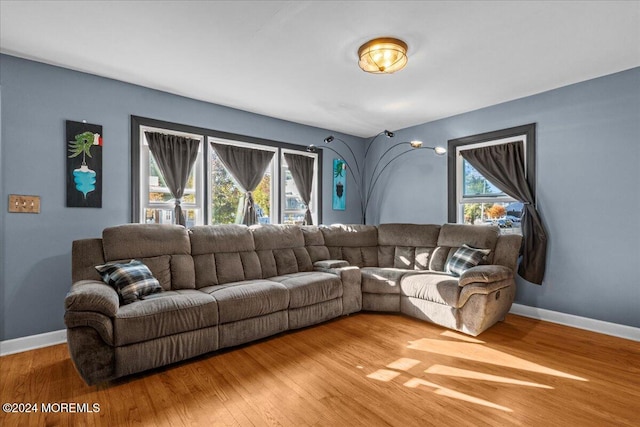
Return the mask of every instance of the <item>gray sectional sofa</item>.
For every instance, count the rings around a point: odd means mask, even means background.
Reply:
[[[199,226],[189,229],[180,226],[128,224],[105,229],[101,238],[74,241],[72,251],[72,287],[65,300],[65,320],[69,350],[78,372],[88,384],[94,384],[169,364],[223,348],[235,346],[292,329],[305,327],[363,310],[403,313],[472,335],[479,334],[504,317],[512,303],[515,291],[514,273],[521,241],[518,235],[501,235],[498,228],[445,224],[441,226],[408,224],[309,226],[247,226],[235,225]],[[115,288],[104,283],[95,266],[133,260],[143,261],[163,290],[147,296],[125,305]],[[465,270],[459,277],[446,273],[448,263],[462,245],[485,249],[487,254],[479,265]]]

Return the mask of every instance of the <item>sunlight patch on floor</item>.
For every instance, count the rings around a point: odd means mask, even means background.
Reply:
[[[478,344],[465,342],[447,341],[423,338],[409,342],[408,348],[437,354],[501,366],[565,378],[580,381],[588,381],[586,379],[546,367],[536,363]]]
[[[366,376],[369,378],[385,382],[388,382],[402,374],[399,372],[386,369],[378,369],[378,370]]]
[[[439,335],[446,337],[453,338],[464,341],[472,343],[483,344],[485,344],[485,342],[473,337],[456,332],[452,331],[446,331]]]
[[[537,383],[519,380],[512,378],[482,373],[475,371],[462,369],[441,365],[433,365],[424,371],[424,373],[465,378],[485,381],[503,383],[526,386],[549,389],[553,389],[553,387]]]
[[[416,388],[423,386],[431,388],[435,388],[434,393],[440,395],[476,404],[508,412],[514,412],[511,409],[476,397],[447,388],[441,386],[437,384],[418,378],[413,378],[404,383],[405,386],[411,388]]]
[[[391,363],[386,366],[387,368],[396,370],[407,371],[421,363],[421,361],[415,359],[405,358],[400,358],[395,361]]]

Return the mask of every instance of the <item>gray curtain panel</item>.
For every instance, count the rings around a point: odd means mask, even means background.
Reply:
[[[288,153],[284,153],[285,159],[299,193],[307,208],[305,214],[304,225],[312,225],[312,218],[309,206],[312,190],[314,174],[314,160],[312,157]]]
[[[210,143],[218,155],[220,160],[245,193],[244,197],[239,201],[242,205],[239,210],[241,212],[237,222],[248,225],[256,224],[258,220],[253,198],[252,193],[262,180],[265,172],[274,155],[274,152],[222,144]]]
[[[145,132],[150,151],[154,158],[170,191],[175,199],[174,218],[175,223],[185,226],[185,218],[181,206],[181,202],[189,176],[197,158],[200,141],[195,139],[173,135],[168,135],[156,132]]]
[[[487,179],[512,198],[524,203],[524,210],[521,224],[523,236],[522,259],[518,272],[520,276],[532,283],[542,284],[545,269],[546,259],[547,235],[540,216],[534,205],[534,198],[526,179],[524,157],[524,149],[522,141],[503,144],[461,151],[462,157],[466,160]]]

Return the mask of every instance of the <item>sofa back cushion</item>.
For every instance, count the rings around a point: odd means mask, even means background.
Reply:
[[[304,238],[305,246],[313,263],[317,261],[330,259],[329,251],[325,243],[324,237],[318,226],[308,225],[300,226]]]
[[[437,271],[445,271],[447,262],[459,248],[465,245],[478,249],[487,249],[490,251],[481,264],[492,264],[495,252],[497,242],[500,237],[500,229],[495,226],[483,226],[459,224],[445,224],[441,226],[438,238],[437,245],[432,254],[430,262],[430,269]]]
[[[380,267],[390,267],[415,270],[425,270],[429,269],[431,258],[436,247],[440,230],[440,225],[408,224],[392,224],[382,224],[378,226],[378,259]]]
[[[367,225],[350,225],[337,224],[329,226],[321,226],[320,229],[324,237],[325,244],[329,251],[329,258],[345,260],[351,265],[361,267],[373,267],[378,266],[378,230],[375,226]]]
[[[311,258],[305,245],[305,241],[303,233],[299,226],[285,225],[257,225],[249,227],[253,236],[257,255],[261,265],[263,278],[267,278],[292,273],[312,271],[313,267]]]
[[[191,243],[191,252],[193,257],[195,269],[195,285],[198,289],[203,287],[245,280],[262,278],[262,271],[258,257],[255,250],[255,246],[252,234],[247,226],[234,224],[222,225],[194,226],[190,231]]]
[[[195,273],[193,261],[191,254],[191,245],[188,232],[184,227],[176,225],[142,224],[127,224],[103,229],[102,244],[105,262],[127,262],[133,259],[137,259],[141,261],[149,268],[164,290],[191,289],[195,287]]]

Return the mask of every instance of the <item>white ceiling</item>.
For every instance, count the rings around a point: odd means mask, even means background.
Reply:
[[[39,1],[0,1],[0,52],[78,70],[235,108],[364,137],[373,136],[383,129],[395,130],[503,102],[634,67],[640,66],[640,1],[371,1]],[[410,48],[407,68],[393,75],[370,75],[358,69],[356,53],[361,44],[377,36],[393,36],[405,40]]]

